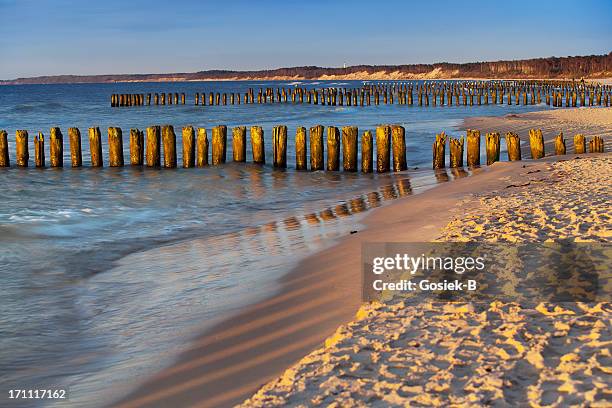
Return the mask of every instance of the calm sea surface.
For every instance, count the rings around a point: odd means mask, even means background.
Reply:
[[[248,87],[315,86],[359,87],[362,82],[208,82],[0,86],[0,127],[9,133],[11,161],[15,162],[14,130],[27,129],[30,133],[30,158],[33,167],[33,137],[39,130],[45,134],[47,154],[49,127],[60,126],[64,134],[65,169],[0,169],[0,380],[1,402],[9,388],[68,388],[71,400],[46,406],[101,406],[123,396],[150,374],[171,362],[188,340],[226,314],[259,299],[277,288],[276,281],[302,258],[333,243],[334,239],[360,228],[359,223],[368,210],[396,198],[418,192],[467,173],[430,171],[432,138],[440,131],[459,136],[458,126],[466,116],[494,116],[549,108],[545,105],[525,106],[506,105],[434,107],[399,106],[341,107],[300,104],[193,106],[194,92],[244,92]],[[258,125],[264,127],[267,157],[271,157],[271,128],[280,123],[289,127],[288,170],[275,172],[270,165],[235,164],[199,169],[156,170],[125,167],[91,169],[86,128],[99,125],[105,143],[107,126],[123,128],[125,153],[128,158],[129,129],[160,124],[174,124],[179,147],[181,126]],[[297,126],[358,126],[361,132],[389,122],[406,127],[409,171],[397,174],[373,175],[296,171],[294,167],[293,135]],[[110,94],[150,92],[187,92],[187,105],[110,108]],[[70,169],[67,127],[79,127],[83,136],[83,168]],[[227,154],[231,161],[231,141]]]

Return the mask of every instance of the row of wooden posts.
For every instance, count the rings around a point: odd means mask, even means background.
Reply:
[[[220,105],[286,103],[304,103],[317,105],[348,106],[366,106],[384,104],[391,104],[427,106],[461,105],[466,106],[497,104],[519,105],[538,104],[544,100],[546,104],[558,107],[597,106],[610,106],[612,102],[611,88],[607,85],[527,81],[491,81],[487,82],[445,82],[365,84],[358,88],[342,88],[332,87],[316,89],[301,87],[288,88],[284,87],[270,88],[260,88],[256,94],[254,89],[250,88],[243,94],[239,92],[209,92],[195,93],[193,99],[195,105]],[[186,92],[164,93],[111,94],[111,107],[118,107],[152,105],[186,105]]]
[[[326,150],[324,146],[324,126],[318,125],[310,128],[308,138],[306,127],[298,127],[295,136],[295,161],[297,170],[308,170],[307,151],[310,150],[310,170],[340,171],[340,154],[344,171],[354,172],[358,171],[358,128],[354,126],[336,127],[330,125],[327,129]],[[135,166],[160,167],[163,147],[163,168],[177,168],[177,156],[176,135],[172,125],[147,127],[146,134],[138,129],[130,129],[130,164]],[[402,171],[407,169],[405,129],[398,125],[384,125],[376,128],[376,172]],[[206,128],[182,127],[182,167],[206,167],[209,163],[209,142]],[[446,167],[445,151],[448,140],[450,167],[463,167],[464,147],[464,138],[450,138],[443,132],[436,136],[433,146],[433,169]],[[272,128],[272,163],[275,168],[287,168],[287,126],[279,125]],[[124,167],[123,135],[120,127],[108,127],[108,165],[112,167]],[[227,127],[222,125],[212,128],[211,148],[211,165],[218,165],[226,162],[227,150]],[[49,150],[51,167],[63,167],[63,135],[59,127],[50,129]],[[368,173],[373,171],[374,142],[372,132],[366,129],[361,136],[361,172]],[[234,162],[246,162],[246,126],[239,126],[232,129],[232,154]],[[88,133],[92,167],[103,167],[103,157],[101,133],[99,127],[91,127]],[[266,160],[263,129],[259,126],[252,126],[250,130],[253,163],[264,164]],[[478,130],[467,130],[467,166],[480,166],[481,136]],[[81,134],[79,128],[68,128],[68,134],[72,167],[83,166]],[[29,163],[28,131],[16,130],[16,166],[27,167]],[[500,133],[486,133],[485,140],[486,157],[488,165],[500,160]],[[533,129],[528,133],[532,159],[544,158],[544,140],[541,130]],[[505,134],[509,161],[521,160],[520,138],[517,133]],[[34,138],[34,162],[36,167],[46,167],[44,135],[40,132]],[[7,131],[0,130],[0,167],[10,167]],[[604,152],[604,143],[601,137],[595,136],[588,142],[589,152]],[[584,135],[575,135],[574,140],[575,153],[585,153],[587,144]],[[555,139],[555,155],[566,154],[565,140],[561,132]],[[327,149],[327,162],[323,160]]]
[[[450,168],[463,167],[464,143],[467,139],[466,158],[468,167],[480,166],[481,131],[468,129],[466,139],[448,137],[444,132],[437,134],[432,148],[433,152],[433,169],[446,168],[445,157],[445,151],[448,140]],[[500,145],[501,137],[499,132],[493,132],[485,134],[485,142],[486,164],[490,165],[500,160]],[[545,157],[545,147],[543,135],[540,129],[530,129],[528,140],[532,159],[539,159]],[[518,161],[522,160],[520,135],[509,131],[505,136],[508,161]],[[605,149],[603,138],[595,135],[588,143],[589,153],[603,153]],[[554,138],[555,155],[567,155],[566,142],[562,131]],[[586,153],[587,139],[583,134],[576,134],[574,138],[574,153],[579,154]]]

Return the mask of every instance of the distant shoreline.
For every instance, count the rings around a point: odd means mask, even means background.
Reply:
[[[520,60],[464,63],[449,63],[394,65],[357,65],[345,67],[329,67],[307,66],[245,71],[227,70],[213,70],[194,72],[186,72],[151,74],[64,75],[44,76],[6,80],[0,80],[0,85],[88,83],[155,82],[231,81],[276,80],[298,81],[305,80],[426,80],[544,80],[556,80],[607,79],[612,78],[612,52],[601,55],[539,58]]]

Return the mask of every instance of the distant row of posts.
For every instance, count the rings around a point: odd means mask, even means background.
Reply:
[[[194,105],[228,105],[284,103],[341,106],[366,106],[384,104],[414,105],[423,106],[467,106],[497,104],[518,105],[533,105],[543,103],[556,107],[601,106],[610,106],[612,102],[611,86],[607,85],[574,83],[553,81],[490,81],[486,82],[453,82],[365,84],[358,88],[329,88],[311,89],[303,87],[294,87],[260,88],[257,92],[251,87],[245,93],[233,92],[198,92],[193,95]],[[157,93],[122,94],[112,93],[110,103],[112,107],[122,107],[152,105],[186,105],[186,92]]]
[[[308,170],[308,151],[310,151],[310,170],[339,171],[342,155],[342,170],[355,173],[358,169],[358,128],[354,126],[337,127],[327,126],[327,137],[324,141],[324,126],[318,125],[309,129],[308,135],[305,127],[297,127],[295,137],[295,166],[297,170]],[[146,133],[138,129],[130,129],[129,146],[129,163],[134,166],[176,168],[177,164],[176,134],[173,125],[147,127]],[[382,173],[392,170],[398,172],[407,169],[405,129],[398,125],[386,125],[375,128],[376,171]],[[182,127],[182,168],[209,166],[209,144],[207,128]],[[433,147],[433,169],[446,168],[446,146],[448,140],[450,167],[463,167],[464,147],[464,138],[450,138],[443,132],[435,136]],[[287,168],[287,126],[279,125],[272,129],[272,165],[276,168]],[[108,164],[111,168],[124,166],[123,131],[118,127],[108,127]],[[227,126],[221,125],[212,128],[210,164],[219,165],[227,161]],[[63,167],[64,144],[62,131],[57,126],[50,129],[49,145],[50,167]],[[366,173],[373,172],[374,156],[374,142],[372,132],[366,129],[361,136],[361,172]],[[253,163],[266,164],[266,156],[263,127],[253,126],[249,129]],[[232,128],[232,159],[236,162],[246,162],[247,130],[244,125]],[[467,144],[466,160],[469,167],[480,165],[481,136],[479,130],[467,130],[466,140]],[[92,167],[104,166],[101,133],[97,126],[88,129],[88,136]],[[574,151],[578,154],[587,152],[603,153],[605,149],[603,138],[595,135],[589,142],[582,133],[574,136]],[[77,127],[67,129],[72,167],[83,166],[81,132]],[[25,167],[29,165],[29,138],[27,130],[16,130],[16,166]],[[488,165],[500,160],[500,133],[494,132],[485,134],[486,160]],[[539,159],[545,156],[544,139],[540,129],[532,129],[529,133],[529,143],[532,159]],[[509,161],[521,160],[520,137],[515,133],[510,132],[505,135]],[[34,163],[36,167],[45,167],[45,137],[39,132],[34,138]],[[0,130],[0,167],[10,167],[7,131]],[[555,154],[560,155],[566,154],[566,143],[562,132],[554,140]]]

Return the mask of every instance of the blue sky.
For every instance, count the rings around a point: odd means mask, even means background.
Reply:
[[[475,61],[609,53],[612,49],[612,0],[556,1],[516,0],[507,2],[487,1],[306,1],[254,1],[109,0],[89,1],[67,0],[0,0],[0,79],[41,75],[76,74],[189,72],[210,69],[264,69],[277,67],[306,65],[335,66],[362,64],[389,64]]]

